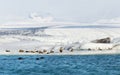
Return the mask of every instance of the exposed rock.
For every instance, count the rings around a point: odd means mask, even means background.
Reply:
[[[26,51],[24,52],[29,53],[31,51]]]
[[[10,52],[10,50],[6,50],[6,52]]]
[[[92,49],[88,48],[89,51]]]
[[[38,52],[41,54],[44,52],[40,51]]]
[[[52,50],[50,50],[50,53],[54,53],[54,51]]]
[[[63,51],[63,47],[62,48],[61,46],[59,50],[61,54]]]
[[[44,49],[43,52],[44,53],[46,53],[48,51]]]
[[[50,52],[47,52],[47,54],[50,54]]]
[[[74,52],[72,51],[75,49],[71,48],[69,50],[70,52]]]
[[[111,41],[110,37],[106,37],[108,38],[99,39],[91,41],[91,42],[96,43],[111,43]]]
[[[35,53],[35,51],[30,51],[31,53]]]
[[[24,50],[19,50],[19,52],[24,52]]]
[[[37,51],[39,50],[35,51],[37,53],[40,51]]]

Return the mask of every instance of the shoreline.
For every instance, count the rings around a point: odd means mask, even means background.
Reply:
[[[11,53],[6,52],[2,53],[4,52],[0,52],[0,55],[109,55],[120,54],[120,51],[118,50],[106,50],[102,51],[78,51],[70,52],[66,52],[58,53],[60,52],[47,54],[46,53],[42,54],[36,53],[15,53],[9,52]]]

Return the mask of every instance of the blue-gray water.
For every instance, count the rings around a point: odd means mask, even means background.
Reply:
[[[120,55],[82,55],[71,55],[73,56],[67,55],[69,56],[65,55],[67,56],[0,56],[0,75],[120,75]]]

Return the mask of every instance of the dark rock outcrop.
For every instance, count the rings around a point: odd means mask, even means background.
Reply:
[[[10,50],[6,50],[6,52],[10,52]]]
[[[24,50],[19,50],[19,52],[24,52]]]
[[[108,38],[99,39],[91,41],[91,42],[96,43],[111,43],[111,41],[110,37],[106,37]]]

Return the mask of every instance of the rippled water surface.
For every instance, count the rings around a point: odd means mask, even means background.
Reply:
[[[74,55],[70,56],[66,55],[67,56],[0,56],[0,75],[120,75],[120,55],[82,55]]]

